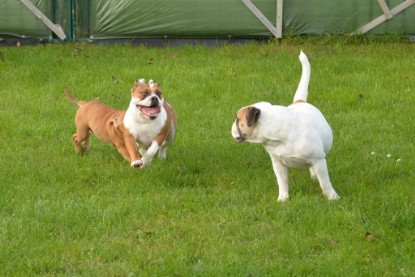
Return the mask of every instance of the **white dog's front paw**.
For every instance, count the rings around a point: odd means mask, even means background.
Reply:
[[[278,201],[280,202],[284,202],[288,200],[289,198],[289,194],[287,193],[280,193],[278,197]]]
[[[340,199],[340,197],[333,189],[332,191],[324,193],[328,200],[336,200]]]
[[[141,160],[136,160],[132,162],[131,163],[131,167],[133,168],[137,168],[142,167],[143,163]]]

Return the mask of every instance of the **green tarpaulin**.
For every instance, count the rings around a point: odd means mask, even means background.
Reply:
[[[55,23],[63,27],[69,39],[146,38],[251,38],[272,36],[272,34],[240,0],[31,0],[39,9]],[[359,28],[383,14],[377,0],[342,0],[338,1],[328,0],[285,0],[283,4],[283,14],[282,27],[283,35],[290,34],[341,34],[354,32]],[[18,0],[0,0],[0,36],[6,36],[44,38],[49,38],[53,36],[52,32]],[[370,31],[370,33],[395,33],[407,35],[415,35],[415,4],[407,9]],[[276,0],[250,0],[275,27],[276,21]],[[391,9],[405,0],[391,0],[386,3]]]
[[[22,36],[40,38],[47,38],[51,33],[49,29],[39,20],[22,4],[17,0],[0,0],[0,36],[4,35],[22,37]],[[43,13],[49,17],[51,16],[51,1],[39,0],[32,0],[32,3],[38,7]]]

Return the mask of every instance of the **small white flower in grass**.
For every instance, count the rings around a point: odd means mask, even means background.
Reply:
[[[375,155],[377,153],[374,151],[370,153],[372,154],[370,155]]]
[[[400,157],[399,159],[396,160],[397,163],[400,163],[401,161]]]
[[[389,158],[393,155],[390,154],[387,154],[386,157]]]

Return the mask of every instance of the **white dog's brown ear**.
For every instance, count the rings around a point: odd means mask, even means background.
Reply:
[[[250,107],[248,112],[247,115],[247,123],[248,127],[250,127],[254,125],[258,120],[261,113],[261,110],[255,107]]]

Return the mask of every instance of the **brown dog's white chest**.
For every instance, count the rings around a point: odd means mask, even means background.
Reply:
[[[162,108],[159,114],[156,119],[152,120],[138,116],[132,118],[126,115],[124,119],[124,123],[139,145],[146,148],[150,146],[157,135],[160,134],[167,120],[167,116],[166,112],[164,108]]]

